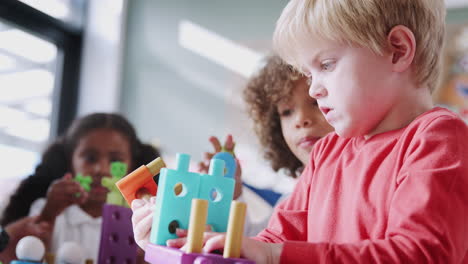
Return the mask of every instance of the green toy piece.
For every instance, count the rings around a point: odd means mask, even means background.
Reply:
[[[109,190],[109,193],[107,194],[106,203],[115,205],[128,207],[127,203],[115,184],[118,181],[127,174],[127,165],[122,162],[112,162],[111,164],[110,173],[112,177],[106,177],[101,180],[101,184]]]
[[[90,176],[84,176],[80,173],[78,173],[75,178],[74,180],[79,183],[82,187],[82,188],[88,192],[91,190],[92,177]]]

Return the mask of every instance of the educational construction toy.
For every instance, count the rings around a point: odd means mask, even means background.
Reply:
[[[227,222],[230,206],[233,196],[235,182],[233,178],[224,177],[225,161],[217,159],[212,159],[210,165],[209,174],[194,173],[189,171],[190,156],[186,154],[177,154],[176,159],[176,170],[164,168],[161,169],[151,232],[150,242],[157,245],[165,245],[168,239],[172,239],[177,237],[175,232],[177,228],[188,229],[190,210],[190,206],[192,199],[203,199],[208,201],[208,207],[207,224],[211,226],[214,232],[225,232],[227,229]]]
[[[234,156],[234,155],[229,152],[217,152],[213,157],[213,159],[219,159],[224,161],[225,163],[225,177],[229,177],[230,178],[235,179],[236,167],[237,169],[236,162]]]
[[[92,177],[90,176],[84,176],[80,173],[79,173],[75,176],[74,180],[80,184],[85,191],[89,192],[91,189]]]
[[[112,162],[110,169],[110,173],[112,177],[106,177],[102,179],[102,185],[108,188],[107,200],[103,207],[102,216],[103,221],[101,231],[101,236],[98,259],[98,263],[115,263],[136,264],[137,246],[134,239],[131,220],[132,212],[130,208],[126,208],[127,203],[117,187],[116,183],[121,180],[127,171],[127,164],[120,162]]]
[[[19,240],[16,247],[16,255],[19,260],[15,260],[10,262],[10,264],[31,264],[35,263],[36,264],[42,261],[45,253],[45,247],[42,241],[38,238],[34,236],[26,236]]]
[[[146,247],[145,260],[152,264],[202,264],[254,264],[255,262],[245,259],[239,259],[246,211],[246,203],[233,201],[231,207],[228,228],[223,256],[215,254],[206,253],[202,253],[203,237],[208,211],[208,201],[200,199],[193,199],[190,216],[190,221],[187,239],[187,253],[179,249],[162,246],[149,243]]]
[[[153,178],[157,178],[160,172],[161,168],[165,167],[165,164],[161,158],[157,158],[146,165],[141,166],[117,182],[116,185],[127,202],[129,206],[134,199],[141,198],[147,195],[155,196],[157,191],[157,183]]]
[[[107,204],[111,204],[121,206],[126,206],[127,204],[124,198],[115,184],[124,177],[127,172],[127,164],[120,162],[112,162],[111,164],[110,171],[111,177],[106,177],[102,178],[101,182],[102,186],[106,187],[109,191],[107,195],[106,202]]]
[[[130,208],[109,204],[104,204],[102,215],[103,221],[101,231],[101,237],[99,250],[98,263],[116,263],[135,264],[136,262],[137,246],[134,240],[133,231],[131,221],[132,212]]]

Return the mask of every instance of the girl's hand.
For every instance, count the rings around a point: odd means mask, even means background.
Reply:
[[[52,230],[51,225],[47,222],[39,222],[38,215],[34,217],[25,217],[15,221],[7,225],[5,229],[8,234],[10,239],[6,248],[1,252],[0,256],[0,260],[4,262],[4,263],[8,263],[13,260],[17,259],[15,254],[16,246],[19,240],[24,237],[30,235],[35,236],[42,240],[46,246],[50,241]]]
[[[39,222],[38,215],[33,217],[25,217],[18,220],[6,226],[5,229],[10,237],[10,243],[15,245],[20,239],[26,236],[35,236],[41,239],[45,244],[49,240],[52,229],[50,224],[47,222]]]
[[[283,244],[276,244],[263,242],[252,239],[251,238],[243,237],[241,249],[241,257],[247,259],[255,261],[258,264],[275,264],[279,263],[280,258],[283,246]],[[205,232],[203,240],[204,242],[203,252],[207,253],[224,248],[226,236],[225,233]],[[184,230],[177,230],[177,234],[180,238],[168,240],[167,242],[167,246],[172,247],[179,248],[184,252],[187,240],[186,238],[187,232]]]
[[[138,244],[140,248],[144,250],[146,246],[149,242],[151,230],[153,215],[154,206],[155,206],[156,197],[152,197],[148,200],[144,199],[136,199],[132,201],[131,208],[133,212],[132,219],[132,223],[134,235],[135,242]]]
[[[85,202],[88,196],[88,194],[77,182],[72,179],[71,173],[66,173],[62,178],[57,180],[52,183],[48,190],[47,195],[47,201],[45,206],[40,215],[39,220],[42,221],[54,222],[55,218],[65,210],[69,206],[73,204],[81,204]]]
[[[210,161],[215,154],[222,151],[226,151],[232,153],[234,153],[235,142],[233,141],[233,137],[229,134],[226,139],[223,147],[218,138],[213,136],[212,135],[209,139],[214,149],[214,152],[204,152],[204,161],[198,163],[198,171],[202,173],[208,173]],[[236,182],[234,191],[234,195],[233,199],[237,199],[241,195],[242,191],[242,172],[240,164],[236,157],[236,167],[235,182]]]

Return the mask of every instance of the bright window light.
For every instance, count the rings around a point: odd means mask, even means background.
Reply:
[[[51,114],[52,108],[52,104],[50,99],[46,98],[43,99],[33,100],[24,103],[23,105],[23,109],[30,113],[32,113],[43,117],[47,117]]]
[[[35,36],[19,30],[15,29],[12,29],[0,32],[0,48],[6,51],[37,63],[46,63],[55,60],[57,53],[57,49],[55,45],[42,39]]]
[[[243,76],[247,78],[256,71],[263,56],[261,54],[234,42],[206,29],[189,21],[184,20],[179,23],[179,33],[178,40],[180,45],[185,48]]]
[[[27,119],[27,114],[22,111],[12,108],[5,106],[1,106],[0,104],[0,128],[3,128],[11,126],[17,123],[25,122]]]
[[[0,144],[0,160],[2,160],[2,173],[0,174],[0,178],[23,178],[31,174],[34,170],[35,165],[39,162],[40,154],[35,152],[29,151],[24,149]],[[4,191],[3,188],[5,186],[2,186],[2,191]]]
[[[14,59],[9,56],[3,55],[5,54],[0,54],[0,71],[2,71],[9,70],[14,68],[16,64]]]
[[[18,0],[40,11],[58,19],[63,19],[69,16],[70,11],[68,6],[66,2],[62,0]]]
[[[24,138],[24,139],[36,142],[41,143],[47,140],[49,136],[50,124],[49,120],[45,119],[32,119],[22,122],[16,122],[12,124],[8,127],[4,129],[5,133],[17,137]]]
[[[16,72],[8,74],[4,74],[0,75],[0,85],[4,90],[8,90],[8,93],[0,93],[0,103],[16,103],[29,98],[46,97],[50,96],[52,94],[54,83],[54,77],[51,72],[44,70],[29,70],[31,71],[20,72]]]

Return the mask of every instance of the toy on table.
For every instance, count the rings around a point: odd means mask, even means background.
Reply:
[[[131,203],[134,199],[141,198],[146,195],[155,196],[157,191],[157,184],[153,177],[158,177],[160,172],[161,168],[165,167],[165,164],[161,158],[157,158],[149,163],[149,164],[141,166],[117,182],[116,185],[122,194],[129,205],[131,205]]]
[[[127,172],[127,164],[120,162],[112,162],[110,167],[110,171],[111,177],[106,177],[102,178],[101,182],[102,186],[106,187],[109,191],[107,195],[106,202],[108,204],[112,204],[120,206],[126,206],[127,204],[125,200],[119,190],[115,184],[124,177]]]
[[[224,252],[223,256],[215,254],[207,254],[201,253],[203,244],[203,232],[205,228],[207,214],[208,200],[193,199],[190,217],[190,221],[187,239],[187,252],[183,252],[182,250],[153,244],[149,243],[146,248],[145,260],[152,264],[164,264],[168,263],[183,264],[201,263],[208,264],[214,263],[227,264],[255,264],[253,261],[239,258],[246,210],[246,204],[241,202],[234,201],[232,202]]]
[[[136,263],[137,251],[137,246],[134,240],[131,219],[132,212],[130,208],[123,207],[128,205],[118,190],[116,183],[121,180],[126,173],[127,169],[126,163],[116,162],[111,163],[110,173],[112,178],[107,177],[102,179],[102,185],[106,187],[110,190],[107,197],[107,203],[103,205],[101,236],[98,259],[98,263],[120,263],[131,264]]]
[[[133,231],[131,221],[132,212],[130,208],[108,204],[103,205],[102,219],[103,219],[101,231],[101,235],[98,259],[98,263],[119,263],[132,264],[136,263],[137,251],[137,246],[134,240]]]
[[[34,236],[26,236],[19,240],[16,247],[16,255],[19,260],[15,260],[10,262],[10,264],[28,264],[41,262],[44,256],[45,252],[45,247],[42,241],[38,238]]]
[[[152,228],[150,238],[151,243],[159,245],[165,245],[168,239],[172,239],[177,237],[175,233],[176,228],[188,229],[190,210],[190,206],[192,199],[206,199],[209,203],[207,222],[215,232],[225,232],[227,228],[227,222],[230,206],[233,196],[235,182],[233,178],[224,177],[224,160],[212,159],[210,165],[209,174],[194,173],[188,171],[190,159],[190,156],[186,154],[177,154],[176,158],[177,166],[175,170],[165,168],[161,169],[155,207],[154,211]]]
[[[236,168],[237,168],[236,163],[233,152],[223,151],[216,153],[213,157],[213,159],[219,159],[224,161],[225,163],[225,170],[224,174],[226,178],[227,177],[234,179],[235,178]]]
[[[63,243],[58,250],[55,259],[55,264],[83,264],[85,259],[84,253],[82,247],[78,244],[75,242],[69,241],[64,243]]]

